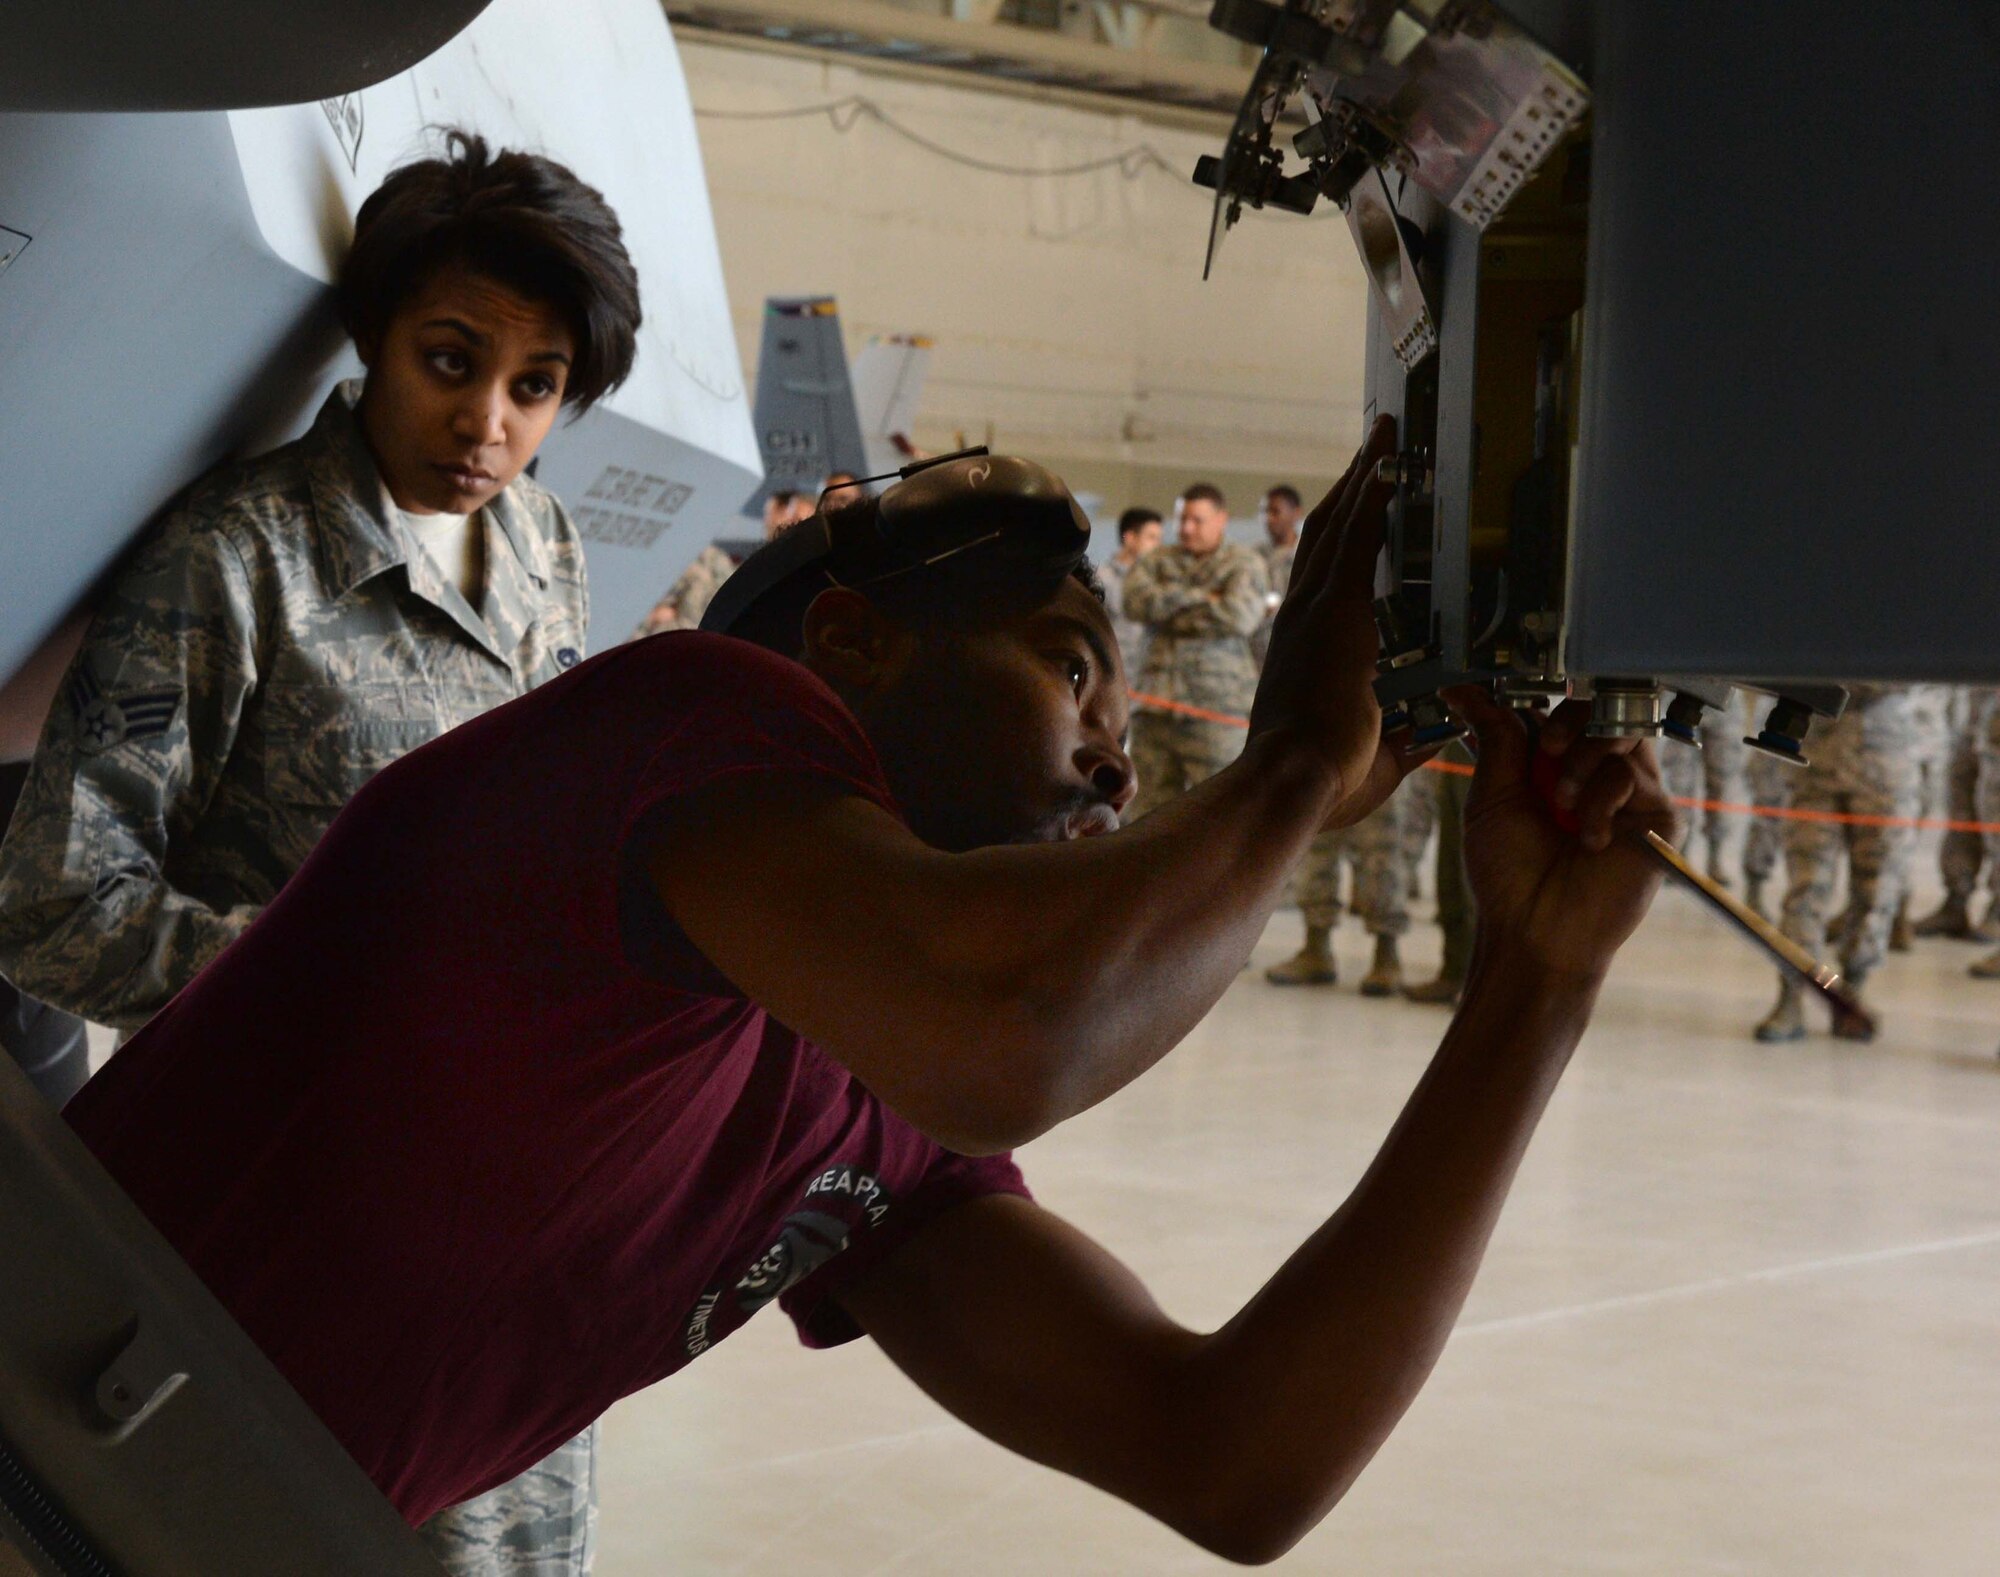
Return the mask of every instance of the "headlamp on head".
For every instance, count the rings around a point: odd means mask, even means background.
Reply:
[[[1091,525],[1060,478],[1032,461],[1010,456],[992,456],[982,447],[921,461],[868,481],[898,479],[872,502],[863,496],[845,505],[825,494],[815,515],[758,549],[722,584],[709,604],[700,627],[710,633],[734,633],[765,595],[815,569],[830,585],[859,589],[922,571],[963,555],[993,556],[995,570],[1028,581],[1046,581],[1051,592],[1086,559]]]

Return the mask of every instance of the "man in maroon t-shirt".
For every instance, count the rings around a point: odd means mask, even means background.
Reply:
[[[794,531],[739,569],[723,621],[750,640],[675,633],[617,649],[399,761],[365,788],[259,922],[129,1044],[68,1109],[87,1142],[412,1523],[507,1479],[625,1395],[678,1369],[777,1300],[814,1344],[868,1335],[947,1408],[1002,1444],[1103,1486],[1225,1555],[1256,1560],[1285,1549],[1337,1501],[1412,1399],[1446,1339],[1531,1131],[1585,1024],[1605,967],[1651,901],[1653,865],[1618,832],[1672,822],[1647,752],[1592,740],[1560,709],[1534,747],[1520,722],[1477,688],[1454,693],[1482,746],[1466,841],[1482,926],[1462,1009],[1359,1188],[1232,1322],[1210,1335],[1177,1328],[1105,1250],[1031,1201],[1006,1151],[1109,1095],[1167,1053],[1234,980],[1311,837],[1367,814],[1416,760],[1381,738],[1370,600],[1393,432],[1382,426],[1308,523],[1239,764],[1127,830],[1116,819],[1134,791],[1117,646],[1080,552],[1048,547],[1079,516],[1058,481],[1023,461],[954,461]],[[1527,782],[1534,748],[1560,756],[1556,793],[1582,830],[1560,833]]]

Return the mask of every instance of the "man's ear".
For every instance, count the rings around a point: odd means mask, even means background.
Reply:
[[[895,684],[916,657],[917,639],[908,628],[889,618],[860,591],[835,586],[819,593],[808,607],[802,625],[804,664],[839,691],[867,693]]]

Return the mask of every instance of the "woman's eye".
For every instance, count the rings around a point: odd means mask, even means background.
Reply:
[[[434,367],[449,376],[462,376],[468,367],[467,359],[462,351],[449,348],[441,348],[429,352],[427,358]]]
[[[524,398],[533,402],[538,402],[552,396],[556,391],[553,379],[544,374],[536,374],[521,381],[520,388]]]

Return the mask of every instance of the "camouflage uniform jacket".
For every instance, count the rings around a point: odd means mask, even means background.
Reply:
[[[1106,606],[1129,684],[1136,684],[1143,666],[1147,632],[1144,626],[1124,614],[1125,583],[1133,565],[1121,562],[1114,554],[1097,566],[1097,573],[1106,593]]]
[[[1281,547],[1268,541],[1255,549],[1265,566],[1270,595],[1281,601],[1287,591],[1298,545],[1296,540]],[[1267,596],[1267,610],[1264,618],[1251,638],[1252,651],[1260,670],[1267,656],[1277,608]]]
[[[1124,615],[1146,625],[1149,639],[1137,690],[1213,710],[1246,716],[1255,694],[1258,668],[1248,639],[1265,617],[1268,582],[1263,562],[1252,549],[1227,540],[1212,553],[1201,557],[1178,545],[1164,546],[1142,557],[1130,570],[1123,589]]]
[[[734,573],[738,563],[727,553],[712,543],[704,547],[675,583],[667,598],[676,611],[673,629],[698,629],[707,607],[722,584]]]
[[[47,720],[24,794],[0,852],[0,970],[29,995],[120,1029],[142,1024],[239,933],[300,865],[345,802],[371,775],[397,758],[581,660],[588,604],[581,540],[559,503],[526,477],[485,506],[485,606],[476,612],[399,520],[351,409],[359,383],[337,389],[303,439],[198,481],[126,564],[96,615]]]

